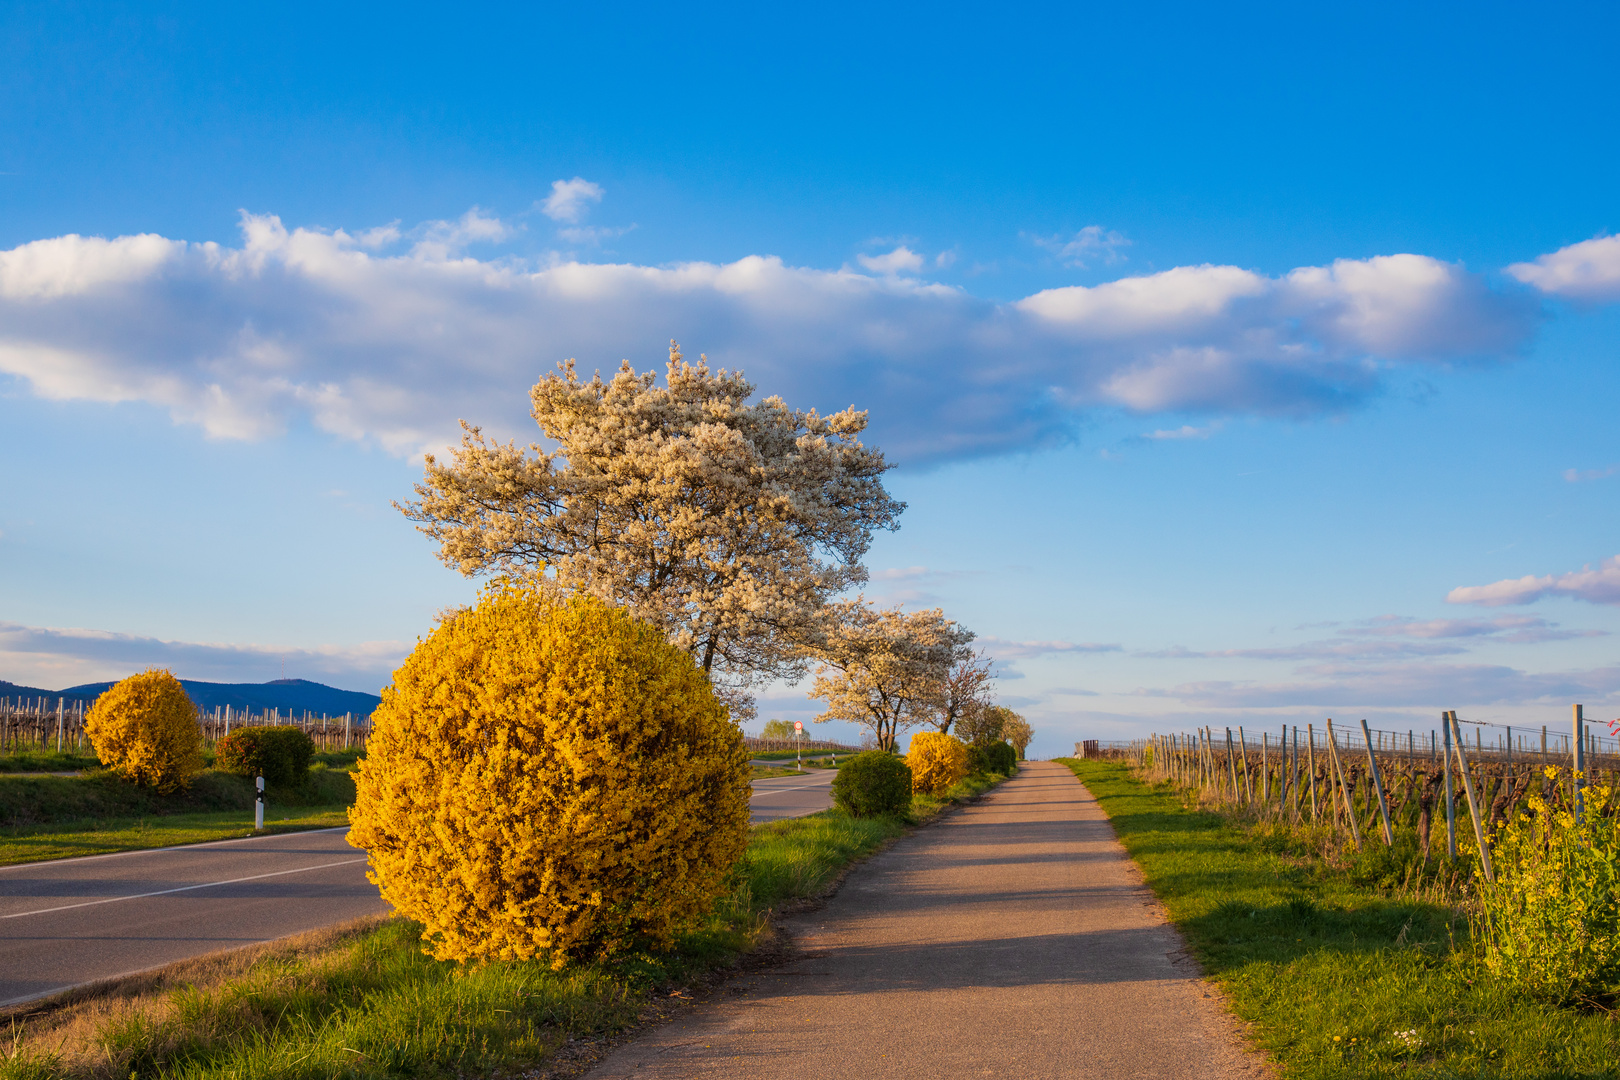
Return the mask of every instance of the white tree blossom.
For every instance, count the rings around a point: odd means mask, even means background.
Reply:
[[[830,598],[866,580],[862,559],[875,529],[893,529],[904,504],[890,498],[881,481],[888,467],[881,452],[858,441],[868,416],[852,407],[827,416],[790,409],[778,396],[748,404],[755,389],[742,375],[686,363],[672,341],[665,386],[624,362],[611,380],[579,378],[570,359],[532,388],[533,419],[556,449],[495,443],[465,421],[462,444],[444,463],[429,455],[417,500],[398,507],[440,546],[440,559],[465,574],[548,574],[558,587],[596,594],[661,627],[704,668],[742,716],[752,713],[747,687],[773,679],[798,679],[808,669],[806,654]]]
[[[900,733],[922,724],[935,722],[946,706],[945,684],[953,662],[975,635],[946,618],[939,608],[907,614],[898,607],[879,610],[860,598],[831,605],[827,626],[816,648],[819,664],[809,697],[824,699],[828,705],[816,723],[842,719],[870,730],[880,748],[893,751]]]

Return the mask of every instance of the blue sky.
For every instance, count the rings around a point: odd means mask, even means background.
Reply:
[[[462,8],[17,5],[0,10],[0,541],[0,677],[55,687],[165,662],[191,678],[305,677],[372,690],[440,608],[472,594],[392,508],[461,417],[523,437],[527,387],[557,360],[654,366],[671,336],[801,406],[871,408],[872,438],[900,463],[890,487],[910,504],[900,530],[873,545],[871,596],[947,608],[1005,660],[1000,694],[1037,724],[1037,751],[1197,723],[1273,725],[1335,715],[1404,731],[1446,708],[1499,724],[1564,724],[1570,700],[1620,716],[1616,435],[1620,282],[1610,8],[1591,5],[948,7]],[[816,705],[777,687],[761,714],[809,719]]]

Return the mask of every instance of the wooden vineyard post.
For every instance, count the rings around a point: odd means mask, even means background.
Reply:
[[[1301,803],[1299,788],[1299,762],[1298,729],[1294,724],[1292,732],[1292,749],[1291,776],[1290,781],[1293,817],[1296,822],[1300,819]]]
[[[1450,725],[1450,711],[1442,713],[1442,733],[1445,750],[1444,759],[1444,792],[1448,859],[1455,860],[1456,856],[1454,789],[1451,764],[1452,760],[1452,737]]]
[[[1308,739],[1307,746],[1309,781],[1309,789],[1312,823],[1316,822],[1319,818],[1319,814],[1314,753],[1314,725],[1308,724]]]
[[[1229,726],[1225,730],[1225,752],[1228,777],[1231,787],[1231,796],[1234,803],[1238,801],[1239,791],[1236,768],[1233,751],[1232,733]]]
[[[1584,808],[1583,790],[1585,786],[1585,766],[1583,730],[1583,706],[1575,703],[1572,707],[1572,745],[1573,801],[1575,825],[1581,825]]]
[[[1352,794],[1348,785],[1339,755],[1331,719],[1329,718],[1326,725],[1329,742],[1331,768],[1335,771],[1354,842],[1358,852],[1362,849],[1361,837],[1352,799]]]
[[[1450,713],[1459,770],[1461,770],[1465,792],[1480,854],[1482,871],[1487,883],[1494,882],[1493,870],[1484,830],[1484,825],[1476,799],[1464,748],[1464,742],[1455,710]]]
[[[1393,846],[1393,832],[1387,808],[1387,802],[1378,767],[1373,751],[1369,728],[1366,720],[1362,718],[1361,725],[1366,739],[1370,773],[1379,805],[1386,846]]]
[[[1271,787],[1271,777],[1269,763],[1269,732],[1262,732],[1262,740],[1262,803],[1269,808]]]
[[[1254,799],[1254,785],[1247,755],[1247,749],[1246,736],[1240,724],[1238,743],[1241,754],[1243,790],[1243,799],[1246,804],[1252,806]]]

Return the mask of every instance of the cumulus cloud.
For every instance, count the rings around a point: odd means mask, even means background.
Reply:
[[[1620,235],[1595,238],[1569,245],[1549,254],[1541,255],[1532,262],[1515,264],[1507,268],[1508,274],[1544,293],[1572,300],[1596,303],[1620,300]]]
[[[370,642],[355,646],[279,647],[271,645],[180,642],[101,630],[35,627],[0,621],[0,663],[9,681],[55,688],[122,677],[153,666],[169,668],[182,678],[210,681],[262,681],[279,677],[284,665],[288,677],[302,677],[372,693],[389,680],[391,672],[411,650],[411,643],[392,641]]]
[[[1118,249],[1131,245],[1131,241],[1119,233],[1094,224],[1086,226],[1071,236],[1060,235],[1051,237],[1033,236],[1029,237],[1036,245],[1053,253],[1064,265],[1078,269],[1086,269],[1091,262],[1100,261],[1111,266],[1124,258]]]
[[[1509,355],[1525,342],[1537,316],[1519,297],[1497,293],[1459,266],[1411,254],[1341,262],[1272,277],[1225,265],[1187,267],[1090,286],[1047,290],[1008,304],[915,277],[904,246],[871,272],[793,267],[772,256],[655,266],[557,260],[536,265],[464,255],[466,245],[509,234],[510,226],[475,210],[456,221],[383,236],[287,227],[275,216],[243,214],[240,247],[143,235],[106,239],[67,235],[0,251],[0,371],[25,381],[43,398],[152,403],[220,438],[263,438],[304,417],[323,430],[408,454],[453,443],[461,417],[508,436],[531,433],[526,389],[559,360],[576,356],[584,369],[658,365],[671,336],[798,406],[870,408],[873,440],[900,462],[920,462],[1021,450],[1069,438],[1081,413],[1094,408],[1294,416],[1344,410],[1377,393],[1389,367]],[[601,190],[578,178],[555,185],[546,212],[576,218]],[[416,245],[388,254],[389,237]]]
[[[542,212],[553,220],[576,225],[587,215],[591,206],[601,201],[605,193],[601,186],[577,176],[569,180],[557,180],[553,182],[551,192],[541,205]]]
[[[912,251],[903,244],[887,253],[875,256],[862,254],[857,256],[857,262],[865,269],[871,272],[884,275],[909,274],[920,273],[925,263],[921,255]]]
[[[1506,579],[1485,585],[1457,587],[1445,597],[1448,603],[1487,606],[1499,606],[1528,604],[1549,596],[1565,596],[1597,604],[1620,605],[1620,555],[1604,560],[1596,570],[1589,566],[1581,570],[1557,575],[1527,576],[1515,579]]]

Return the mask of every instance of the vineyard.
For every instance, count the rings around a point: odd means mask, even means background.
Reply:
[[[1444,713],[1439,731],[1374,731],[1364,721],[1349,730],[1333,722],[1283,727],[1279,733],[1205,729],[1106,746],[1092,740],[1076,747],[1082,757],[1125,757],[1145,779],[1169,783],[1197,803],[1268,822],[1326,834],[1323,839],[1361,851],[1370,845],[1410,847],[1418,866],[1406,868],[1409,881],[1435,859],[1475,861],[1486,883],[1493,881],[1492,840],[1533,794],[1555,812],[1570,811],[1579,822],[1586,788],[1596,782],[1608,788],[1620,767],[1620,746],[1591,729],[1580,705],[1575,705],[1568,735],[1543,727],[1538,732],[1508,727],[1486,734],[1487,725],[1465,723],[1453,712]]]
[[[82,700],[35,698],[0,698],[0,753],[89,750],[89,743],[84,733],[84,721],[90,705]],[[206,747],[211,746],[233,730],[249,726],[296,726],[311,736],[319,750],[364,748],[369,731],[369,717],[350,713],[334,716],[306,712],[298,715],[274,709],[253,711],[224,706],[197,712]]]

